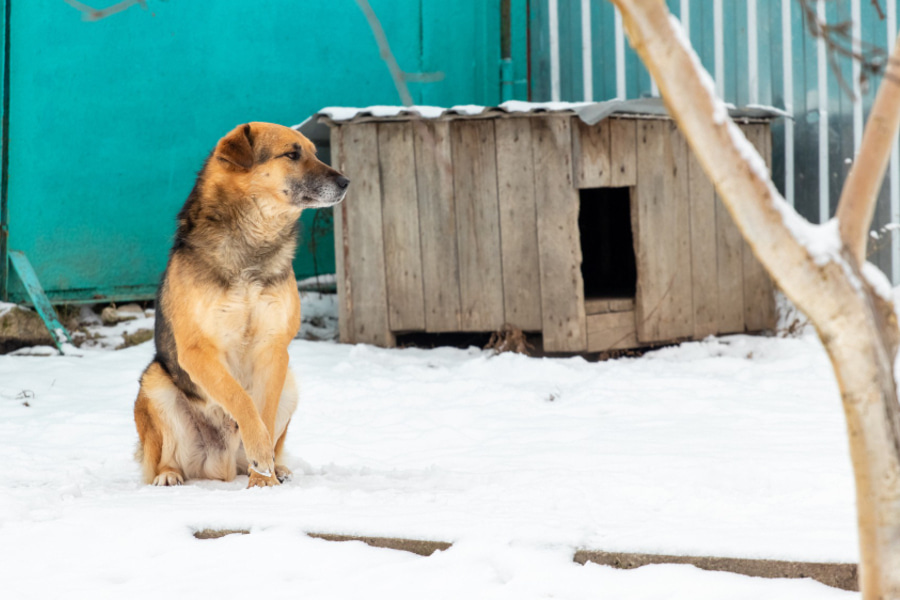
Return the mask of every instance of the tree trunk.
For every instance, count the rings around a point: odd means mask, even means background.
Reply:
[[[610,0],[620,9],[629,39],[654,78],[668,108],[753,251],[784,293],[811,319],[830,357],[841,391],[856,482],[859,535],[861,548],[860,585],[864,599],[900,599],[900,420],[893,372],[899,334],[892,298],[880,296],[877,290],[891,290],[882,274],[870,266],[861,267],[860,239],[865,239],[883,167],[869,169],[852,178],[854,188],[867,190],[843,195],[838,211],[842,221],[815,227],[799,217],[778,193],[761,158],[729,119],[723,102],[715,96],[714,86],[663,0]],[[885,99],[870,119],[879,129],[861,149],[860,156],[869,156],[864,167],[882,164],[891,148],[882,141],[896,138],[900,96],[895,83],[886,77],[878,94]],[[900,44],[892,57],[900,58]]]

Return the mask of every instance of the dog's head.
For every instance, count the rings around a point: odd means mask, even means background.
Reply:
[[[350,180],[339,172],[320,161],[316,156],[315,146],[304,136],[295,130],[277,124],[253,122],[237,127],[219,141],[213,153],[213,160],[235,180],[239,181],[246,194],[255,198],[269,198],[299,209],[327,207],[338,203],[344,198]]]

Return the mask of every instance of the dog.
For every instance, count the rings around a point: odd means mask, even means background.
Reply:
[[[220,140],[200,170],[194,187],[179,214],[176,236],[157,295],[155,333],[156,356],[141,376],[134,414],[139,439],[136,458],[141,465],[145,483],[161,486],[180,485],[187,479],[202,478],[230,481],[238,475],[249,474],[249,487],[278,485],[291,475],[281,459],[287,428],[298,401],[298,387],[288,365],[288,345],[300,328],[300,302],[292,266],[302,209],[332,206],[344,199],[350,179],[317,159],[314,144],[297,131],[278,125],[254,122],[238,126]]]

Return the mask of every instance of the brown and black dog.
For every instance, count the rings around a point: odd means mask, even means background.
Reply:
[[[251,123],[239,126],[222,138],[207,160],[178,218],[178,229],[158,293],[156,307],[155,358],[142,375],[134,409],[139,441],[136,457],[142,466],[145,483],[176,486],[191,478],[233,479],[237,474],[249,474],[249,487],[276,485],[291,473],[280,461],[287,427],[298,401],[297,385],[288,367],[288,345],[300,327],[300,305],[293,268],[301,210],[334,205],[343,199],[350,180],[317,159],[314,145],[297,131],[269,123]]]

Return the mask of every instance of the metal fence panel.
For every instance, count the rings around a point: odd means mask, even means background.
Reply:
[[[217,139],[239,123],[258,120],[294,125],[326,105],[399,104],[398,97],[366,19],[353,0],[299,2],[293,0],[191,2],[148,0],[148,11],[135,7],[96,22],[82,22],[80,12],[63,1],[0,0],[12,4],[8,198],[11,248],[26,252],[49,296],[56,301],[152,295],[164,267],[175,226],[175,215],[190,191],[197,171]],[[499,18],[494,8],[476,0],[447,3],[424,0],[371,0],[401,68],[410,73],[443,73],[443,79],[409,83],[414,102],[445,105],[475,102],[492,105],[498,102]],[[334,271],[333,240],[328,212],[306,211],[296,269],[299,277]],[[24,289],[11,280],[11,300],[22,300]]]
[[[812,36],[798,0],[666,0],[670,11],[681,20],[703,65],[710,72],[725,100],[736,105],[761,104],[782,108],[794,116],[773,124],[773,179],[780,190],[805,218],[820,223],[834,214],[844,180],[858,148],[864,119],[868,116],[880,79],[860,88],[858,71],[847,57],[831,60],[823,43]],[[554,99],[552,82],[558,77],[558,99],[572,101],[585,100],[582,46],[582,0],[532,0],[530,22],[532,78],[531,99],[539,102]],[[623,38],[620,21],[610,2],[594,0],[590,7],[592,100],[659,95],[646,70]],[[850,22],[857,38],[888,51],[897,35],[897,0],[881,1],[887,17],[881,20],[876,6],[866,0],[816,0],[817,14],[831,23]],[[900,164],[896,149],[879,200],[872,228],[877,232],[887,224],[900,222]],[[879,266],[896,284],[900,282],[900,236],[883,231],[871,246],[869,259]],[[557,69],[551,59],[555,53],[559,57]],[[551,31],[550,22],[556,23],[556,31]]]

